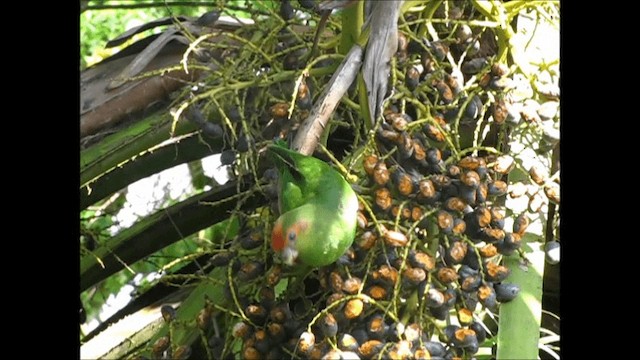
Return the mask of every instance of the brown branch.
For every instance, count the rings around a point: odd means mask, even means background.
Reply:
[[[172,6],[204,7],[211,7],[211,1],[178,1],[174,2],[149,2],[143,3],[121,4],[115,4],[85,5],[81,2],[81,12],[92,10],[126,9],[137,9],[152,8]],[[247,11],[247,7],[242,7],[230,5],[225,5],[225,9],[237,11]],[[268,12],[252,8],[250,12],[262,15],[269,15]]]
[[[138,2],[130,4],[102,4],[90,5],[86,6],[85,10],[96,10],[119,9],[136,9],[149,8],[171,6],[192,6],[196,7],[199,6],[206,7],[211,6],[211,1],[177,1],[175,2],[146,2],[144,3]]]
[[[354,45],[348,53],[330,80],[327,86],[316,102],[309,115],[300,126],[292,145],[293,149],[305,155],[312,154],[330,118],[341,99],[355,79],[362,63],[362,59],[363,49],[358,45]]]

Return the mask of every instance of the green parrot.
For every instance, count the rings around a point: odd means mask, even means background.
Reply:
[[[357,221],[358,200],[354,191],[340,173],[324,162],[316,158],[298,153],[289,149],[281,141],[267,147],[269,155],[279,171],[279,202],[280,216],[274,225],[272,233],[272,247],[283,259],[286,264],[291,265],[298,263],[313,267],[324,266],[336,261],[348,248],[354,240]]]

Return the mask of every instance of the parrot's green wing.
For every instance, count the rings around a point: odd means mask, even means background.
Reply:
[[[300,154],[287,148],[281,143],[276,143],[268,147],[269,154],[278,169],[280,174],[279,185],[279,204],[281,214],[304,204],[315,199],[322,192],[331,191],[327,188],[331,186],[331,182],[345,181],[340,174],[324,162],[316,158]]]

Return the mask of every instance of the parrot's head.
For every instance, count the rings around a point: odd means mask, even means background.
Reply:
[[[309,227],[308,221],[299,219],[293,219],[291,218],[293,214],[285,213],[277,219],[277,220],[272,231],[272,247],[282,258],[285,264],[292,266],[296,263],[299,254],[297,245],[300,238],[304,236]]]

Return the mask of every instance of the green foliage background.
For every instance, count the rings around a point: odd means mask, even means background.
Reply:
[[[133,43],[153,33],[162,31],[165,27],[156,28],[137,35],[120,46],[109,49],[105,48],[106,43],[131,28],[161,18],[171,16],[190,16],[197,17],[203,13],[217,8],[219,1],[193,1],[194,5],[199,2],[207,6],[180,6],[172,5],[173,1],[161,0],[145,0],[144,4],[157,4],[137,9],[116,8],[123,5],[140,5],[143,1],[113,1],[97,0],[88,2],[88,9],[80,14],[80,50],[81,70],[101,61]],[[196,252],[209,245],[202,242],[197,233],[157,252],[144,261],[132,265],[120,271],[95,287],[95,291],[85,292],[80,296],[85,308],[88,322],[95,318],[109,298],[118,293],[123,286],[131,282],[136,274],[151,274],[174,260]],[[81,251],[91,250],[91,242],[98,246],[105,240],[112,236],[110,228],[117,225],[115,216],[126,205],[126,189],[118,193],[117,197],[106,199],[81,212]],[[216,224],[208,230],[207,238],[215,240],[228,230],[237,233],[238,222],[234,217],[231,229],[227,229],[228,222]],[[202,184],[209,183],[203,179],[204,174],[191,171],[192,183],[196,190],[182,195],[187,197],[202,191]],[[250,17],[245,12],[229,10],[229,6],[245,6],[246,0],[225,0],[226,13],[241,17]],[[163,200],[153,206],[157,209],[169,206],[179,201],[179,199],[171,199],[167,191]],[[144,292],[150,285],[147,280],[143,280],[136,288],[136,293]],[[109,9],[92,9],[93,6],[114,7]],[[171,267],[174,271],[180,268],[182,264],[177,264]],[[267,3],[276,6],[278,2]],[[257,3],[252,5],[261,6]]]
[[[204,12],[211,10],[211,6],[177,6],[171,5],[171,1],[161,0],[146,0],[145,3],[155,3],[157,6],[138,9],[112,9],[86,10],[80,14],[80,48],[81,70],[129,45],[134,40],[114,49],[105,49],[105,44],[125,31],[133,25],[137,25],[160,18],[175,15],[196,16]],[[140,4],[142,1],[116,1],[95,0],[87,2],[89,7],[100,5],[117,6],[123,5]],[[210,1],[202,4],[214,5],[216,1]],[[149,32],[139,35],[136,39],[146,36]]]
[[[104,9],[92,10],[91,6],[114,6],[140,4],[140,1],[110,1],[99,0],[87,2],[89,9],[80,14],[80,50],[81,70],[96,63],[155,31],[160,31],[160,29],[154,29],[138,35],[124,44],[118,47],[106,49],[105,44],[130,28],[156,19],[173,15],[197,16],[202,13],[211,10],[211,6],[171,6],[171,2],[163,0],[150,0],[145,3],[156,3],[156,7],[151,7],[139,9]],[[103,240],[111,236],[109,229],[115,225],[114,220],[115,216],[125,203],[126,192],[121,192],[118,198],[108,205],[108,199],[96,205],[81,213],[81,231],[83,235],[81,242],[85,251],[88,241],[94,241],[98,244]],[[83,294],[82,298],[89,321],[96,316],[111,294],[116,294],[122,287],[133,279],[134,273],[125,269],[102,283],[97,287],[95,292],[90,294]],[[134,265],[130,268],[136,273],[148,274],[174,259],[183,256],[193,250],[195,237],[190,237],[184,241],[178,242],[162,250],[144,262]],[[168,200],[168,204],[159,204],[164,206],[169,205],[177,200]]]

